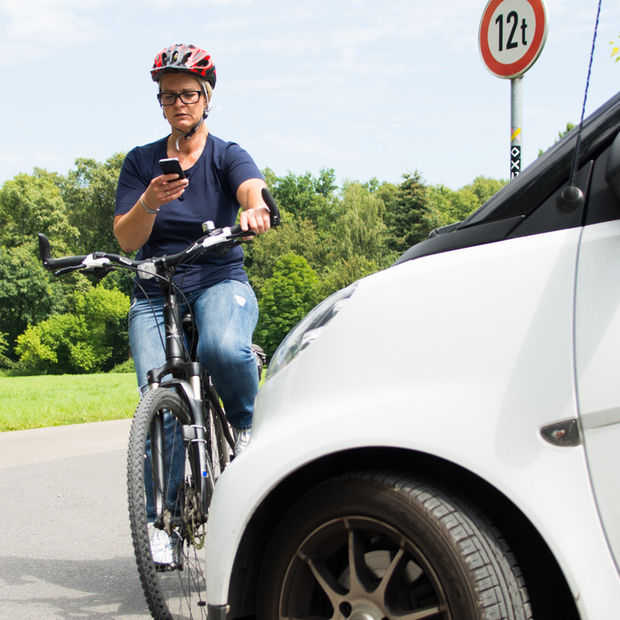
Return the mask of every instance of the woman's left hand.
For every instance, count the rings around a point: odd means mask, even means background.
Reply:
[[[262,189],[267,186],[262,179],[249,179],[241,183],[237,191],[237,199],[243,210],[240,215],[240,226],[243,231],[251,230],[258,235],[270,229],[270,211],[262,197]]]
[[[243,231],[251,230],[257,234],[260,234],[270,229],[270,214],[268,206],[266,205],[248,209],[241,212],[240,217],[240,225]]]

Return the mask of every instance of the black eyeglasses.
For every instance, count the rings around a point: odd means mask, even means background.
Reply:
[[[157,94],[157,99],[162,106],[170,106],[176,103],[177,98],[180,98],[181,102],[185,104],[193,104],[198,102],[202,93],[200,90],[193,90],[189,91],[183,91],[179,93],[169,92],[161,92]]]

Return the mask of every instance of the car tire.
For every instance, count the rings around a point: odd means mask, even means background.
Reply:
[[[531,609],[523,579],[514,557],[497,531],[475,510],[433,486],[399,475],[377,472],[359,472],[333,478],[312,489],[285,515],[272,536],[262,567],[257,599],[257,617],[261,620],[319,618],[383,620],[392,617],[462,620],[526,620],[531,618]]]

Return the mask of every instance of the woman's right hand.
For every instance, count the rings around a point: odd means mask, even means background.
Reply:
[[[179,179],[177,174],[173,173],[169,174],[164,174],[153,178],[149,184],[143,195],[143,199],[148,207],[154,210],[180,197],[184,192],[189,183],[187,178]]]

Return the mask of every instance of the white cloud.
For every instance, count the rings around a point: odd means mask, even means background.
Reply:
[[[0,40],[0,54],[3,64],[15,64],[17,58],[23,61],[35,58],[46,48],[65,48],[75,45],[80,45],[98,38],[100,34],[96,20],[91,12],[101,4],[98,0],[30,0],[26,1],[14,0],[0,0],[0,17],[4,23]]]

